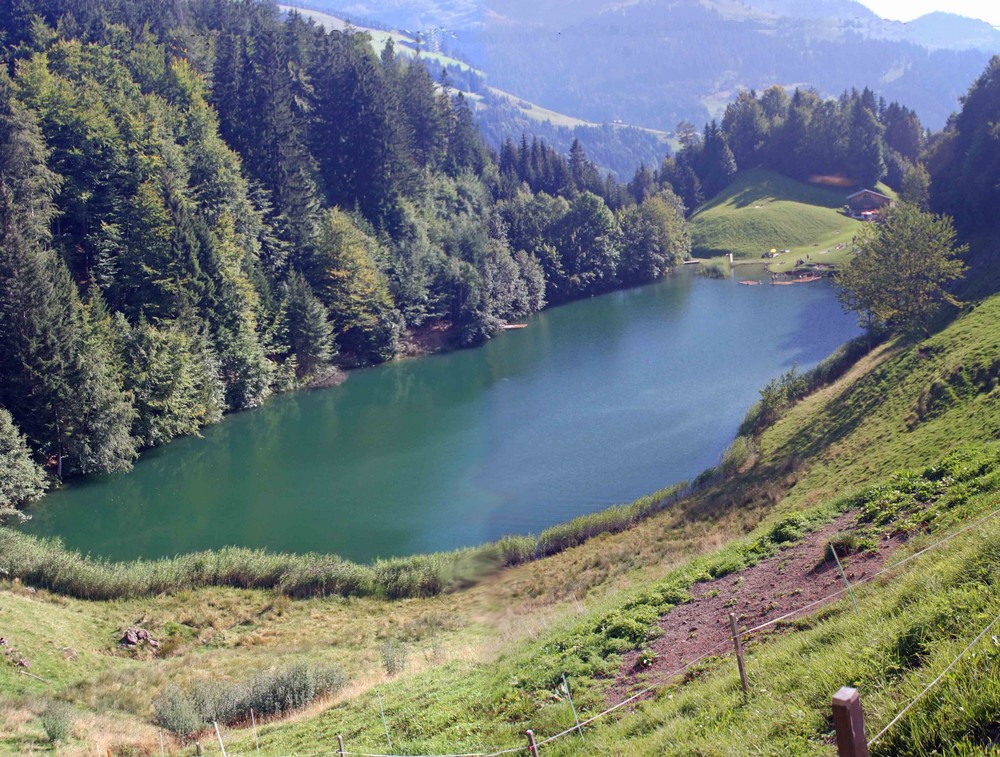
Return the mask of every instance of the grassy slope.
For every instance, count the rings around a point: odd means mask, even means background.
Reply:
[[[994,523],[912,568],[901,580],[876,589],[866,586],[859,590],[860,617],[854,614],[848,601],[794,626],[800,631],[760,647],[750,646],[748,658],[751,694],[745,701],[740,693],[731,659],[710,662],[701,669],[699,683],[667,690],[633,716],[589,735],[587,746],[596,753],[659,754],[830,754],[829,698],[844,684],[861,690],[869,739],[876,734],[942,670],[1000,611],[996,582],[1000,563],[1000,528]],[[969,656],[873,749],[873,754],[987,754],[988,725],[1000,705],[1000,645],[988,638]],[[569,747],[555,753],[573,753]]]
[[[352,26],[356,31],[366,33],[371,37],[372,45],[377,53],[381,53],[387,41],[391,39],[396,47],[397,52],[411,57],[418,44],[414,39],[398,32],[391,32],[360,26]],[[320,11],[292,6],[278,4],[279,9],[287,12],[293,10],[307,19],[311,19],[321,26],[328,30],[344,30],[347,26],[347,22],[336,16]],[[420,50],[421,57],[432,60],[444,66],[452,66],[464,71],[475,70],[468,64],[455,58],[431,51]]]
[[[812,517],[827,517],[837,494],[884,479],[892,469],[930,464],[958,445],[1000,436],[1000,360],[1000,298],[982,303],[923,344],[885,346],[866,358],[840,381],[801,402],[760,439],[760,456],[752,469],[620,534],[600,537],[557,556],[509,570],[471,589],[439,597],[390,603],[372,599],[289,601],[264,592],[209,589],[128,602],[88,603],[12,587],[0,588],[0,631],[27,657],[44,682],[20,675],[13,666],[0,663],[0,752],[26,752],[42,740],[36,715],[43,697],[63,696],[88,714],[80,717],[71,750],[139,743],[153,749],[156,736],[148,724],[150,699],[167,683],[204,678],[239,679],[281,661],[305,659],[341,664],[355,681],[345,699],[330,710],[321,705],[289,721],[263,727],[264,742],[273,754],[326,747],[339,731],[356,747],[385,748],[371,687],[379,684],[394,734],[413,752],[519,744],[524,726],[549,735],[571,723],[567,705],[550,689],[556,668],[570,672],[578,706],[587,713],[602,708],[604,681],[592,677],[614,663],[594,650],[609,617],[634,617],[649,591],[667,580],[680,591],[710,564],[744,554],[737,542],[716,556],[713,551],[734,539],[757,539],[788,513],[812,507]],[[814,630],[769,645],[752,659],[756,675],[781,696],[737,707],[730,661],[708,664],[704,677],[613,725],[602,726],[588,738],[631,753],[653,753],[678,738],[694,739],[706,753],[730,752],[746,727],[760,738],[785,739],[788,750],[827,753],[821,703],[839,681],[865,680],[856,660],[884,668],[893,644],[909,632],[900,610],[919,596],[939,615],[956,606],[960,627],[932,623],[927,654],[892,676],[875,680],[874,722],[883,722],[994,607],[964,581],[978,556],[996,548],[1000,535],[983,548],[957,543],[954,550],[884,591],[867,590],[872,614],[857,622],[838,609]],[[120,628],[139,623],[170,643],[164,659],[136,659],[114,648]],[[385,640],[402,640],[410,650],[407,673],[388,681],[380,666],[379,648]],[[249,733],[229,731],[226,742],[247,749]],[[949,703],[969,696],[960,689],[946,688]],[[865,639],[873,628],[884,642],[874,648]],[[937,716],[931,708],[912,722],[927,724]],[[968,710],[989,701],[981,698],[961,705]],[[961,674],[982,677],[975,665]],[[64,647],[76,649],[77,659],[68,659]],[[978,687],[993,696],[992,683]]]
[[[683,504],[680,512],[661,515],[628,534],[643,539],[666,538],[674,545],[696,536],[680,524],[694,520],[716,525],[719,543],[738,535],[741,526],[760,523],[751,536],[760,534],[791,512],[829,508],[838,494],[880,481],[892,470],[932,464],[953,448],[972,441],[987,442],[1000,436],[1000,392],[996,391],[994,356],[1000,354],[1000,297],[985,302],[924,343],[878,349],[840,381],[799,404],[761,438],[760,459],[748,474]],[[782,692],[776,703],[766,697],[747,708],[734,707],[736,693],[731,661],[711,665],[705,684],[689,684],[682,700],[665,699],[593,738],[622,753],[650,754],[694,740],[706,754],[738,753],[748,748],[741,734],[748,730],[760,738],[795,736],[784,745],[792,752],[828,753],[825,703],[838,685],[866,679],[878,691],[872,721],[883,724],[950,659],[999,608],[993,589],[986,593],[965,584],[985,549],[992,556],[989,570],[999,570],[1000,532],[994,525],[984,546],[959,540],[956,548],[917,566],[910,579],[883,592],[868,588],[866,616],[857,622],[839,608],[816,633],[771,644],[760,663],[761,687]],[[399,700],[390,716],[412,749],[486,748],[518,743],[519,732],[530,724],[540,734],[551,734],[571,724],[563,702],[538,697],[530,707],[509,705],[500,718],[486,706],[518,677],[531,677],[552,649],[574,643],[582,626],[591,628],[609,612],[627,605],[634,592],[616,596],[600,593],[581,615],[564,615],[539,639],[511,646],[496,663],[452,665],[382,690]],[[314,719],[269,730],[268,741],[278,751],[304,746],[329,733],[343,732],[365,747],[379,747],[378,722],[370,723],[370,703],[363,700],[345,704]],[[947,616],[961,621],[928,634],[933,643],[925,659],[910,663],[906,675],[894,672],[891,649],[919,621],[920,613],[901,615],[899,607],[911,607],[917,599],[928,617]],[[620,537],[610,537],[534,567],[540,574],[581,552],[597,561]],[[601,708],[601,684],[576,684],[583,709],[592,712]],[[968,690],[950,683],[946,697],[954,708],[984,706]],[[995,700],[1000,694],[981,657],[978,665],[961,671],[972,680],[987,678],[983,691]],[[692,571],[682,555],[665,548],[663,570]],[[975,502],[975,513],[996,506],[996,476],[990,489]],[[422,711],[432,704],[441,714],[437,722],[423,721],[427,736],[419,732]],[[910,415],[931,393],[943,398],[922,414]],[[635,569],[632,585],[651,586],[647,573]],[[938,722],[933,708],[919,713],[916,723]],[[951,375],[952,394],[930,388]],[[963,522],[953,513],[948,523]],[[882,639],[875,651],[871,639]],[[886,676],[874,676],[879,665]]]
[[[840,213],[848,191],[805,184],[769,171],[756,169],[740,173],[734,182],[715,198],[697,210],[691,220],[693,252],[697,256],[708,256],[732,253],[737,257],[759,259],[763,253],[771,249],[791,249],[790,253],[774,262],[781,264],[786,257],[792,262],[809,254],[813,262],[840,262],[850,250],[840,251],[833,249],[837,244],[849,244],[861,223]]]

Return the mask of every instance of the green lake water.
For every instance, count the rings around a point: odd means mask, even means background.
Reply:
[[[506,332],[483,347],[354,371],[341,387],[287,395],[205,430],[202,438],[185,438],[144,454],[131,473],[76,483],[47,496],[24,529],[38,535],[59,535],[69,547],[116,559],[160,556],[231,545],[299,552],[333,552],[357,560],[470,546],[511,533],[532,532],[687,479],[716,464],[762,385],[794,364],[807,369],[858,332],[853,315],[844,315],[826,282],[780,287],[739,285],[736,280],[707,280],[683,271],[660,283],[577,302],[532,316],[526,329]]]

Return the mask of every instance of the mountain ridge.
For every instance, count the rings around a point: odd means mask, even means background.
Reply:
[[[931,15],[906,24],[881,18],[855,0],[826,0],[811,5],[787,0],[661,0],[528,3],[523,0],[479,0],[474,11],[466,0],[426,0],[418,5],[432,42],[488,72],[491,85],[549,109],[594,122],[624,122],[669,132],[682,120],[700,123],[718,116],[740,89],[764,89],[772,85],[813,87],[823,96],[836,96],[849,88],[868,86],[885,99],[907,102],[930,128],[940,128],[955,109],[966,84],[988,61],[988,51],[1000,51],[1000,34],[983,22],[949,14]],[[411,17],[399,15],[400,1],[342,4],[335,0],[312,0],[318,6],[353,10],[374,22],[394,27]]]

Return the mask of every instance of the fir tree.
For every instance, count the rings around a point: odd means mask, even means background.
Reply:
[[[16,508],[39,497],[44,493],[47,483],[44,472],[34,461],[24,438],[19,432],[9,412],[0,406],[0,525],[9,520],[24,520],[24,515]]]
[[[296,357],[300,376],[309,376],[328,364],[336,352],[333,335],[333,328],[329,321],[327,311],[320,300],[316,297],[304,276],[293,271],[289,276],[284,288],[284,304],[290,348]]]

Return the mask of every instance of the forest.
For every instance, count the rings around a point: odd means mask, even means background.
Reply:
[[[677,127],[681,149],[662,163],[658,172],[643,166],[629,185],[650,187],[669,182],[688,208],[694,209],[726,188],[738,171],[763,167],[801,181],[843,187],[874,187],[880,180],[901,193],[904,199],[927,208],[930,178],[925,165],[924,151],[934,143],[915,112],[898,102],[887,103],[868,89],[847,91],[838,98],[822,99],[813,89],[795,89],[791,94],[774,85],[759,95],[752,90],[740,92],[725,110],[721,123],[712,120],[700,133],[687,121]]]
[[[392,360],[421,329],[444,330],[455,347],[478,344],[512,321],[542,307],[657,279],[690,254],[684,215],[725,187],[738,170],[764,165],[799,179],[826,177],[861,186],[883,180],[915,204],[951,212],[960,229],[990,224],[997,166],[994,60],[943,132],[930,135],[912,110],[863,90],[825,100],[809,89],[740,92],[717,124],[679,126],[681,149],[656,168],[642,166],[626,184],[599,170],[576,139],[565,155],[541,139],[505,139],[496,153],[485,145],[466,99],[435,79],[420,59],[404,60],[389,46],[377,56],[365,35],[326,31],[294,14],[284,18],[269,2],[185,0],[165,9],[150,0],[22,0],[2,5],[3,66],[0,70],[0,330],[0,449],[11,475],[0,486],[0,507],[7,513],[38,495],[51,479],[128,470],[140,451],[217,422],[225,413],[255,407],[275,393],[330,381],[337,369]]]
[[[459,347],[486,340],[507,322],[554,303],[659,278],[689,253],[680,201],[666,188],[640,201],[600,173],[577,145],[567,157],[538,142],[521,151],[514,167],[484,146],[468,103],[439,85],[420,61],[404,61],[389,47],[377,56],[365,35],[329,32],[259,1],[187,0],[166,5],[150,0],[15,0],[0,7],[0,296],[0,452],[12,473],[0,489],[0,507],[7,513],[38,494],[47,481],[38,465],[54,478],[128,470],[140,451],[218,421],[225,413],[255,407],[272,394],[327,381],[337,368],[393,359],[411,332],[436,325]]]

